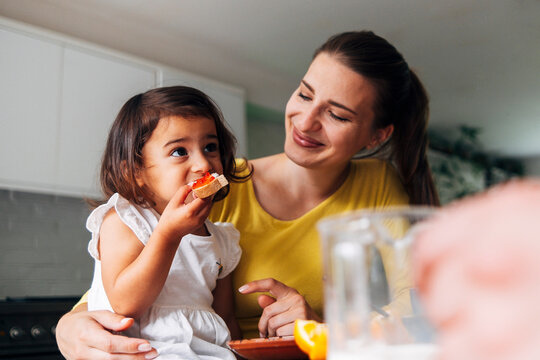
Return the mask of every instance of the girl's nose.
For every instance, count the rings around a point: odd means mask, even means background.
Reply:
[[[211,164],[208,160],[204,154],[200,153],[201,154],[193,155],[192,158],[192,163],[191,168],[192,172],[197,173],[203,174],[212,170],[212,168]]]

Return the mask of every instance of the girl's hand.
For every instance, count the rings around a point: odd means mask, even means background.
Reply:
[[[164,210],[158,225],[156,229],[170,238],[175,239],[181,238],[187,234],[192,233],[202,227],[210,212],[212,203],[212,197],[203,199],[197,198],[186,204],[186,199],[191,192],[191,187],[188,185],[184,185],[177,191]]]
[[[94,360],[107,359],[121,359],[125,360],[152,359],[158,356],[157,350],[151,348],[148,341],[142,339],[130,338],[119,335],[114,335],[107,330],[118,331],[127,330],[133,323],[133,319],[124,317],[108,311],[75,311],[66,314],[59,320],[56,330],[56,339],[60,350],[64,357],[69,360],[90,359]]]
[[[321,322],[322,320],[309,305],[303,296],[298,293],[298,291],[272,278],[269,278],[250,282],[240,287],[239,291],[243,294],[248,294],[256,292],[269,292],[273,297],[263,294],[258,297],[259,304],[263,310],[258,326],[261,337],[271,337],[278,336],[293,335],[294,327],[294,321],[298,319],[315,320]]]

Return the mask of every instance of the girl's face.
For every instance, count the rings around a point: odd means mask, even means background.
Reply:
[[[172,116],[160,119],[156,127],[142,149],[143,167],[138,174],[138,184],[147,190],[156,204],[154,208],[160,215],[172,197],[180,187],[204,175],[206,171],[223,173],[219,149],[219,144],[215,125],[213,120],[205,117],[193,117],[185,118],[177,116]]]
[[[301,82],[299,88],[293,93],[286,106],[286,129],[285,152],[290,159],[299,165],[310,168],[341,166],[348,163],[353,156],[362,149],[375,147],[386,139],[393,130],[392,126],[384,129],[373,130],[374,114],[373,110],[376,96],[376,90],[369,80],[350,69],[341,63],[334,57],[325,53],[321,53],[315,58]]]

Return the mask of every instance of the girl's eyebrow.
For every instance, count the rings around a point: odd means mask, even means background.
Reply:
[[[164,143],[163,148],[165,148],[172,144],[184,142],[188,139],[184,138],[176,138],[178,139],[174,139],[169,141],[165,144]]]
[[[163,148],[165,148],[172,144],[185,142],[190,139],[188,138],[190,137],[180,137],[182,138],[173,139],[169,141],[165,144],[164,143]],[[211,140],[217,140],[218,138],[218,136],[214,134],[208,134],[204,136],[204,139]]]
[[[332,105],[340,108],[352,113],[352,114],[357,115],[357,114],[358,113],[344,105],[333,100],[329,100],[328,103]],[[301,79],[302,84],[308,88],[312,93],[316,93],[315,92],[312,86],[303,79],[302,81]]]

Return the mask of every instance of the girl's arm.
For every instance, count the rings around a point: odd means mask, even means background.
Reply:
[[[186,186],[181,188],[171,200],[164,211],[156,228],[145,246],[140,241],[128,226],[124,224],[116,212],[112,209],[104,219],[100,231],[99,249],[101,261],[103,285],[112,308],[116,313],[137,318],[154,302],[163,287],[179,244],[183,236],[203,226],[211,205],[211,200],[197,199],[188,204],[183,203],[191,188]]]
[[[100,229],[99,248],[101,263],[103,284],[110,303],[114,311],[119,314],[130,317],[137,317],[147,309],[156,299],[163,286],[181,238],[170,241],[162,236],[158,232],[154,232],[145,247],[128,226],[124,224],[116,212],[112,209],[105,218]]]
[[[228,327],[231,334],[231,340],[241,339],[242,337],[241,331],[235,316],[234,309],[234,298],[231,273],[224,278],[217,280],[216,287],[213,292],[214,299],[212,306],[216,313],[224,320]]]

